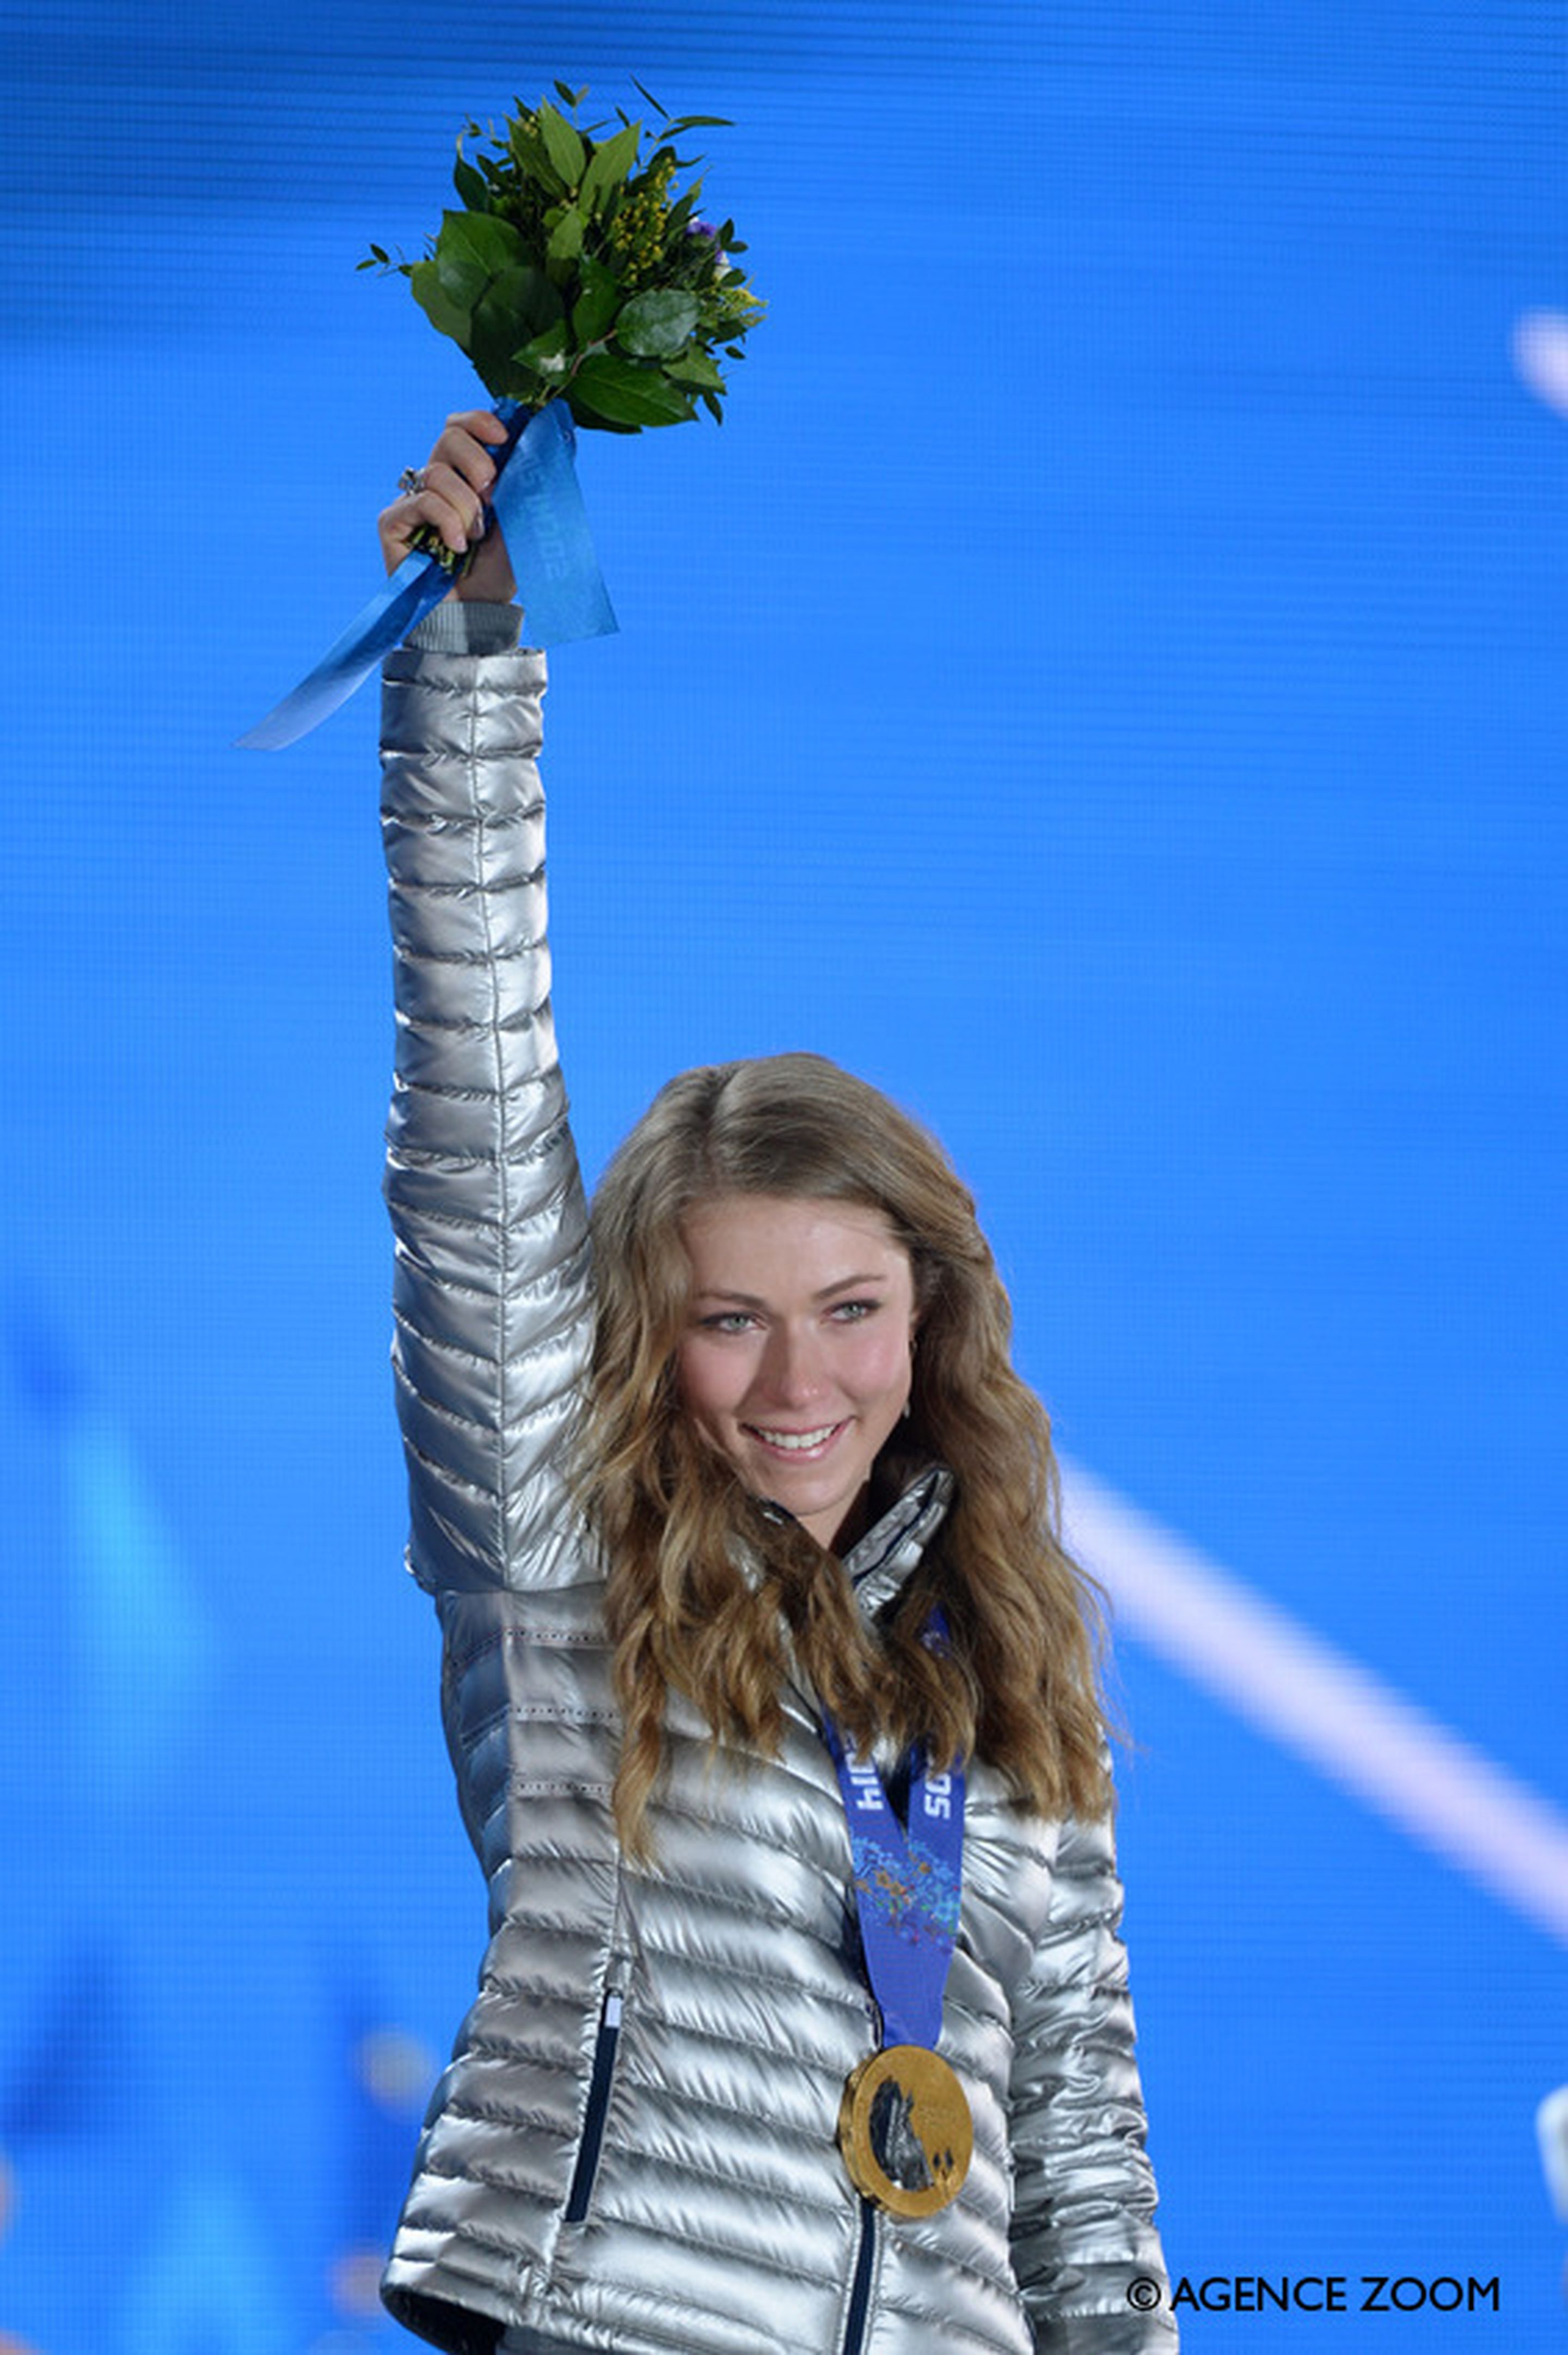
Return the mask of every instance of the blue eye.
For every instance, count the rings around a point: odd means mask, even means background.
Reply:
[[[705,1315],[699,1321],[701,1329],[722,1333],[738,1333],[748,1329],[752,1320],[749,1311],[733,1310]]]
[[[837,1304],[830,1314],[837,1319],[846,1322],[858,1322],[876,1312],[881,1305],[879,1301],[860,1299]]]

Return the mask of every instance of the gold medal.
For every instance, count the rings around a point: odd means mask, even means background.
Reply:
[[[846,2083],[838,2118],[837,2139],[852,2185],[864,2196],[892,2214],[917,2219],[939,2211],[956,2197],[966,2176],[973,2151],[973,2125],[966,2098],[953,2068],[932,2050],[901,2043],[880,2050],[858,2064]]]

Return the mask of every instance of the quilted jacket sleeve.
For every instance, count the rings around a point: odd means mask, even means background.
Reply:
[[[1014,2264],[1034,2325],[1038,2355],[1172,2355],[1177,2344],[1158,2236],[1153,2224],[1156,2190],[1145,2147],[1145,2111],[1137,2071],[1111,1823],[1064,1823],[1055,1865],[1051,1918],[1015,2006],[1015,2057],[1011,2084],[1011,2129],[1015,2163]]]
[[[549,1583],[569,1575],[572,1529],[562,1476],[588,1353],[592,1316],[586,1214],[558,1062],[549,993],[542,798],[537,768],[545,671],[542,655],[427,653],[405,645],[385,666],[381,801],[396,975],[398,1052],[385,1187],[396,1236],[394,1370],[411,1485],[410,1567],[430,1591]]]

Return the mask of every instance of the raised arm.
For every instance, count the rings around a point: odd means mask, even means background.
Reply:
[[[395,961],[398,1050],[385,1188],[396,1235],[394,1367],[411,1487],[410,1567],[430,1590],[551,1583],[571,1574],[576,1531],[565,1488],[565,1456],[575,1425],[592,1326],[586,1215],[550,1018],[544,868],[544,808],[538,771],[544,657],[516,648],[517,612],[490,600],[510,593],[510,571],[499,544],[483,546],[474,576],[387,661],[383,698],[382,809]],[[492,468],[485,444],[502,435],[496,421],[478,414],[449,421],[427,468],[426,487],[386,511],[380,528],[389,563],[399,559],[413,525],[430,521],[453,545],[468,538]]]

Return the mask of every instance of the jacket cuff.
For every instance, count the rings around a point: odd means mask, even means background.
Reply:
[[[409,633],[403,644],[427,651],[487,655],[509,652],[518,645],[523,615],[518,606],[446,597]]]

